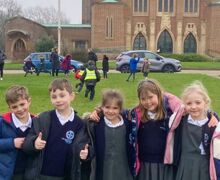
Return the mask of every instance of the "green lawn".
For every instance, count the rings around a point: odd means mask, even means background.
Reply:
[[[22,74],[10,75],[6,74],[3,81],[0,81],[0,100],[1,104],[0,109],[0,114],[8,110],[5,102],[4,95],[5,90],[10,86],[15,84],[19,84],[27,86],[32,97],[31,112],[36,113],[48,110],[52,108],[50,102],[47,87],[50,82],[54,78],[46,74],[43,73],[39,76],[33,75],[29,75],[25,78]],[[84,98],[85,87],[81,93],[76,95],[76,98],[73,104],[74,109],[81,115],[85,112],[92,111],[100,102],[100,95],[102,90],[106,88],[115,88],[120,89],[123,93],[125,97],[125,104],[128,109],[134,106],[138,103],[136,88],[138,81],[143,78],[141,73],[137,74],[135,82],[127,82],[125,81],[128,75],[129,74],[125,74],[118,73],[116,74],[109,74],[109,79],[105,80],[101,80],[97,85],[95,98],[93,102],[90,102],[88,99]],[[207,88],[210,96],[212,100],[212,107],[216,112],[220,113],[220,95],[219,91],[220,79],[215,78],[204,75],[198,74],[163,73],[150,73],[150,77],[158,80],[163,86],[166,90],[173,93],[178,96],[180,95],[182,90],[186,84],[190,83],[195,80],[201,80]],[[74,86],[77,81],[71,75],[70,79]],[[64,77],[64,75],[60,73],[60,77]]]
[[[183,69],[207,69],[220,70],[220,62],[182,62],[182,65]],[[5,65],[5,69],[12,69],[10,70],[17,69],[22,69],[23,65],[22,63],[6,63]],[[109,64],[110,69],[115,69],[116,65],[115,64],[115,60],[111,60],[110,59]],[[102,69],[102,61],[98,61],[97,63],[97,67],[100,69]]]

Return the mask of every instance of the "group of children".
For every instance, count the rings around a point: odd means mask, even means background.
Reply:
[[[206,90],[200,82],[195,82],[187,87],[182,93],[182,101],[174,95],[164,92],[158,83],[152,79],[143,80],[138,84],[137,93],[139,104],[131,110],[125,110],[123,106],[123,96],[118,90],[110,89],[104,91],[102,96],[101,107],[94,111],[91,116],[83,121],[70,105],[75,98],[70,81],[63,79],[54,79],[49,86],[50,100],[55,109],[42,113],[35,117],[29,113],[29,107],[31,103],[31,99],[26,88],[22,86],[13,86],[8,89],[5,98],[11,112],[1,115],[0,120],[0,180],[79,180],[84,179],[99,180],[214,180],[220,180],[220,128],[217,115],[210,110],[210,99]],[[88,172],[84,171],[84,163],[89,165]]]

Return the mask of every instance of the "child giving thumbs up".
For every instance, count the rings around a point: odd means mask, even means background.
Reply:
[[[40,132],[36,140],[35,141],[35,147],[37,150],[41,150],[44,149],[45,145],[46,145],[46,141],[42,140],[42,133]]]
[[[88,150],[89,146],[87,143],[84,148],[84,150],[83,148],[80,152],[80,157],[82,160],[86,160],[88,156]]]

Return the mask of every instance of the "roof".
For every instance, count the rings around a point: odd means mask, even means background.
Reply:
[[[61,28],[91,28],[91,25],[89,24],[63,24],[62,23]],[[58,24],[41,24],[44,26],[50,28],[58,28]]]

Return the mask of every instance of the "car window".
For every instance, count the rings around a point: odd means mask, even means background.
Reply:
[[[158,56],[152,53],[148,52],[146,52],[145,55],[146,58],[151,59],[157,59]]]
[[[133,53],[127,53],[128,56],[132,57]]]
[[[137,52],[136,55],[137,53],[140,58],[144,58],[145,57],[144,52]]]
[[[46,54],[39,54],[38,57],[39,60],[45,59],[43,60],[47,59],[46,56]]]

